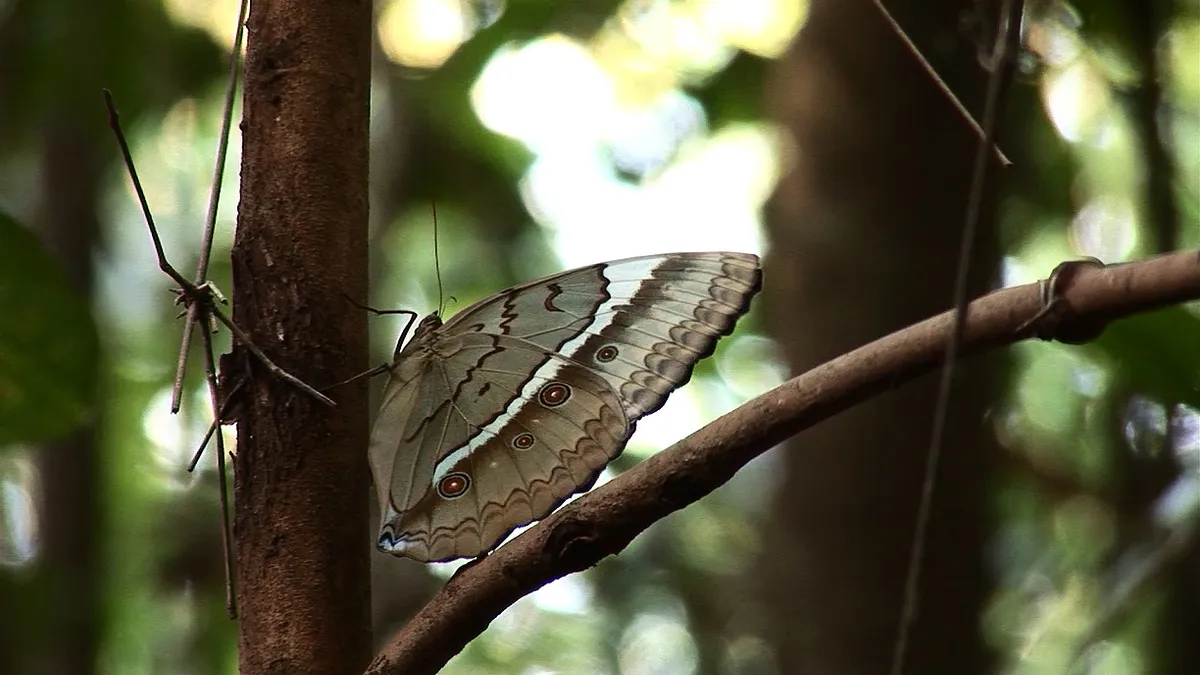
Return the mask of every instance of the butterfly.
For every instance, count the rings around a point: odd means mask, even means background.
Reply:
[[[661,408],[671,392],[688,381],[697,362],[712,353],[719,338],[729,334],[762,285],[759,257],[745,253],[707,252],[652,255],[595,264],[524,283],[479,301],[444,322],[435,312],[420,321],[407,345],[398,344],[370,441],[369,457],[381,513],[378,549],[429,563],[478,556],[496,547],[512,530],[545,517],[572,494],[590,489],[604,467],[623,450],[639,419]]]

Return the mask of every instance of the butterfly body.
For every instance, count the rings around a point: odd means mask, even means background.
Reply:
[[[444,324],[435,313],[422,320],[407,345],[396,353],[371,439],[370,459],[381,507],[380,550],[429,562],[476,556],[491,549],[513,529],[544,517],[573,493],[589,489],[605,465],[623,449],[639,419],[661,407],[669,393],[687,381],[696,362],[711,353],[718,338],[729,333],[762,283],[757,256],[737,253],[681,253],[627,259],[583,267],[517,286],[472,305]]]

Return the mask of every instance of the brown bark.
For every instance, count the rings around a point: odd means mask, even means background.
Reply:
[[[364,1],[263,0],[252,3],[248,25],[242,177],[238,229],[233,252],[235,320],[275,362],[312,386],[322,387],[366,369],[366,318],[342,294],[365,299],[367,260],[367,138],[371,3]],[[240,612],[239,656],[241,673],[348,673],[362,671],[370,650],[367,511],[369,483],[366,461],[367,410],[364,384],[337,389],[337,408],[326,407],[251,363],[235,464],[235,523]]]
[[[794,372],[801,372],[867,341],[894,330],[951,303],[972,163],[978,139],[870,3],[814,0],[808,22],[769,83],[769,109],[797,142],[798,167],[782,180],[768,212],[773,251],[766,263],[766,300],[772,328]],[[781,673],[887,673],[897,635],[903,588],[935,408],[936,380],[927,378],[889,395],[868,401],[789,442],[787,474],[776,499],[759,576],[763,584],[763,631],[774,647]],[[985,468],[994,442],[983,416],[997,386],[982,363],[958,371],[924,559],[919,607],[906,673],[985,672],[988,660],[977,625],[989,587],[983,571]],[[902,3],[889,3],[917,45],[959,45],[958,57],[929,56],[969,105],[981,102],[985,73],[977,65],[974,45],[957,40],[958,16],[969,4],[949,2],[904,13]],[[997,266],[996,246],[986,205],[972,264],[971,297],[981,294]]]

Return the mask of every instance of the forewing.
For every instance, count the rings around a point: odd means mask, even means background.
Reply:
[[[757,255],[729,252],[658,254],[596,264],[526,283],[470,307],[448,321],[445,329],[452,333],[476,331],[509,335],[571,358],[603,375],[620,394],[627,415],[632,421],[660,408],[671,391],[689,380],[696,362],[713,352],[717,339],[732,332],[737,319],[748,310],[751,297],[761,289],[761,272]]]

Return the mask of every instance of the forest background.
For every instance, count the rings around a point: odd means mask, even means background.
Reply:
[[[788,377],[950,306],[976,135],[877,10],[866,0],[613,2],[380,0],[371,36],[370,303],[430,312],[437,303],[430,202],[437,205],[441,281],[455,309],[520,280],[598,260],[671,250],[743,250],[765,254],[767,287],[752,313],[668,406],[645,422],[611,472],[618,472]],[[226,618],[214,463],[184,468],[212,419],[201,368],[190,371],[182,414],[167,411],[181,326],[107,124],[99,90],[114,91],[163,240],[177,267],[192,270],[198,253],[237,6],[228,0],[96,0],[83,12],[70,0],[0,1],[0,556],[0,673],[235,673],[237,624]],[[1026,342],[965,364],[957,385],[930,530],[910,672],[1063,673],[1074,658],[1102,675],[1200,672],[1200,347],[1200,320],[1193,304],[1126,319],[1087,346]],[[935,377],[928,377],[854,407],[756,460],[718,492],[655,525],[619,556],[548,586],[511,607],[444,669],[449,673],[884,673],[893,644],[934,406]],[[984,215],[970,279],[974,294],[1043,278],[1058,261],[1087,254],[1114,263],[1200,244],[1200,2],[1098,1],[1030,6],[1018,76],[1005,99],[1000,145],[1012,161]],[[976,2],[888,4],[915,45],[976,116],[981,112],[993,18]],[[372,622],[380,645],[454,570],[371,554]],[[235,123],[211,276],[228,292],[241,141]],[[399,323],[371,318],[372,364],[390,355]]]

